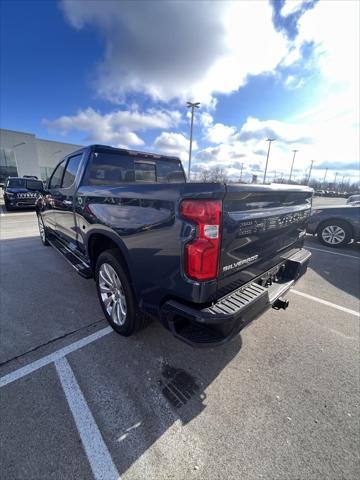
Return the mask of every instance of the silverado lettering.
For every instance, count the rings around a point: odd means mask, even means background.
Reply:
[[[229,265],[223,267],[223,271],[226,271],[240,266],[246,264],[251,263],[259,258],[259,255],[254,255],[254,256],[247,258],[243,260],[239,260],[239,261]]]

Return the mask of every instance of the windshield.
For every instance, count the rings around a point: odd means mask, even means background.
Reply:
[[[26,188],[26,180],[24,179],[17,178],[15,179],[9,179],[7,185],[7,187],[12,188]]]
[[[30,190],[43,190],[43,184],[41,181],[37,180],[18,178],[13,178],[8,180],[7,187],[10,188],[26,188]]]

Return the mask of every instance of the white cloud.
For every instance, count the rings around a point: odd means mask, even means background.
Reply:
[[[294,174],[299,179],[303,177],[310,164],[311,160],[315,160],[312,176],[322,179],[326,168],[330,169],[327,177],[332,179],[336,171],[352,178],[352,181],[359,181],[359,131],[352,110],[345,110],[334,117],[334,110],[331,103],[319,109],[310,111],[298,118],[287,122],[282,122],[275,120],[260,120],[250,116],[237,132],[229,137],[227,141],[222,142],[215,146],[201,149],[197,153],[195,163],[197,170],[220,166],[226,168],[228,174],[234,179],[238,178],[243,162],[243,178],[249,179],[253,173],[263,175],[268,145],[266,139],[270,137],[275,139],[271,146],[269,165],[269,179],[273,178],[276,170],[278,176],[281,172],[284,178],[288,178],[294,149],[298,150],[295,163]]]
[[[280,12],[282,16],[286,17],[287,16],[295,13],[299,11],[305,6],[310,3],[310,0],[286,0]]]
[[[312,137],[310,126],[299,124],[300,123],[294,124],[273,120],[262,121],[256,118],[248,117],[246,121],[241,128],[239,135],[239,139],[245,141],[258,141],[265,140],[268,138],[274,138],[281,142],[289,144],[300,143],[309,143]]]
[[[299,88],[303,86],[305,82],[304,79],[299,79],[294,75],[288,75],[285,80],[284,84],[290,89],[295,89]]]
[[[272,6],[267,2],[242,1],[234,2],[212,1],[208,2],[154,1],[119,2],[106,0],[101,2],[88,0],[79,1],[63,0],[61,4],[67,20],[75,28],[94,27],[105,41],[105,58],[99,67],[96,84],[99,94],[114,101],[122,102],[128,93],[137,92],[149,95],[155,100],[168,101],[172,99],[189,100],[193,99],[213,105],[215,93],[231,93],[246,83],[247,76],[273,71],[287,53],[288,44],[284,35],[276,30],[272,22]]]
[[[314,53],[310,59],[311,65],[316,65],[330,89],[335,83],[337,88],[352,89],[354,98],[358,103],[359,67],[359,47],[360,43],[359,32],[360,2],[352,0],[335,0],[329,1],[321,0],[303,14],[298,21],[298,34],[294,46],[289,55],[284,61],[286,66],[302,57],[300,53],[302,47],[307,44],[314,44]]]
[[[207,112],[201,112],[201,113],[199,116],[200,125],[206,128],[210,127],[213,123],[213,119],[212,115]]]
[[[287,172],[290,168],[293,148],[299,148],[295,165],[299,175],[315,159],[314,175],[323,173],[316,167],[326,165],[355,174],[354,166],[359,157],[359,34],[358,23],[360,2],[350,0],[321,0],[310,7],[307,0],[285,2],[280,13],[284,18],[293,14],[297,21],[298,34],[293,42],[288,40],[273,27],[271,2],[240,1],[230,2],[209,2],[153,1],[149,2],[81,1],[62,0],[62,7],[69,23],[75,28],[93,28],[100,33],[106,47],[103,61],[98,67],[96,84],[98,93],[109,99],[120,102],[132,93],[140,93],[138,100],[146,95],[163,102],[175,99],[183,101],[195,99],[202,102],[202,110],[196,113],[196,126],[200,125],[205,140],[215,144],[198,150],[195,166],[225,165],[232,172],[238,172],[240,163],[245,162],[245,171],[256,173],[264,167],[267,148],[266,138],[271,137],[278,139],[271,146],[270,169]],[[180,156],[186,162],[188,154],[188,139],[181,133],[174,130],[180,121],[180,113],[156,110],[140,113],[136,105],[124,113],[120,110],[103,116],[90,108],[70,117],[62,117],[49,124],[66,131],[74,128],[88,133],[88,139],[124,145],[140,145],[143,141],[137,133],[149,128],[172,129],[157,136],[152,147],[167,153]],[[215,120],[216,94],[230,94],[246,83],[247,76],[275,72],[279,63],[283,68],[278,71],[284,78],[285,86],[291,89],[300,88],[306,71],[308,97],[303,100],[306,105],[312,99],[313,107],[304,112],[300,101],[293,117],[280,121],[273,118],[254,118],[249,110],[249,117],[239,129]],[[313,48],[312,55],[304,57],[304,49],[309,52],[309,45]],[[314,81],[314,90],[310,91],[311,81]],[[204,111],[204,102],[211,113]]]
[[[214,143],[221,143],[228,142],[235,133],[236,132],[236,128],[231,126],[227,126],[221,123],[216,123],[208,128],[207,131],[206,138],[209,142]]]
[[[153,146],[158,151],[156,152],[161,153],[179,157],[182,160],[183,164],[187,164],[188,160],[189,150],[189,139],[180,133],[168,132],[162,132],[154,141]],[[198,147],[196,141],[193,141],[192,148],[193,151],[196,151]]]
[[[102,114],[94,109],[90,108],[78,111],[76,115],[70,116],[62,116],[54,120],[44,120],[43,122],[49,129],[59,130],[62,134],[66,134],[70,131],[75,130],[85,133],[85,139],[90,142],[99,142],[124,147],[132,145],[135,146],[143,145],[144,141],[134,132],[139,131],[144,131],[148,129],[165,129],[175,127],[179,124],[181,117],[180,112],[176,111],[149,109],[144,112],[139,112],[136,106],[131,110],[116,110],[106,114]]]

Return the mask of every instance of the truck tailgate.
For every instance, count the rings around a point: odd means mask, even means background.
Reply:
[[[302,247],[307,222],[310,215],[312,193],[312,189],[305,187],[297,187],[277,185],[262,186],[242,185],[226,185],[227,190],[223,203],[223,223],[222,240],[218,282],[218,298],[259,276],[288,257]]]

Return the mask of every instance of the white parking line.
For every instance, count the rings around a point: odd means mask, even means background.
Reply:
[[[311,247],[307,245],[306,245],[305,249],[313,250],[325,253],[327,253],[340,256],[347,257],[355,259],[360,260],[360,257],[352,255],[342,253],[334,251],[327,250],[319,248]]]
[[[308,294],[292,289],[291,292],[303,297],[317,302],[322,304],[350,314],[355,316],[360,317],[360,313],[356,311],[338,305]]]
[[[91,469],[96,480],[120,480],[120,476],[93,416],[68,361],[64,357],[55,361],[56,369],[65,395],[88,459]]]
[[[0,206],[0,216],[13,217],[15,217],[25,215],[36,215],[36,212],[33,210],[29,211],[21,210],[15,213],[11,213],[7,212],[3,206]]]
[[[43,367],[64,357],[64,356],[77,350],[112,332],[113,331],[111,327],[107,327],[103,329],[96,332],[95,333],[75,342],[46,356],[12,372],[0,378],[0,388],[19,379]]]
[[[31,215],[35,217],[36,216],[35,212],[31,211],[32,212],[27,212],[9,213],[0,213],[0,216],[3,217],[16,217],[27,216]]]

